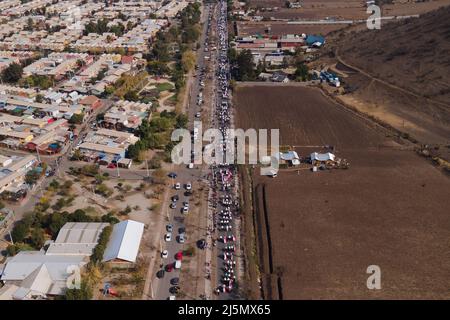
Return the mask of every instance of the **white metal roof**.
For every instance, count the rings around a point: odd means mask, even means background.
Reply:
[[[67,277],[67,267],[71,265],[79,265],[83,264],[84,256],[66,256],[46,255],[40,251],[22,251],[7,261],[6,266],[1,277],[1,281],[16,280],[23,280],[26,278],[43,264],[45,264],[52,280],[65,280]]]
[[[81,255],[90,256],[98,241],[100,235],[104,228],[110,224],[108,223],[67,222],[60,230],[54,243],[51,243],[46,252],[47,255]]]
[[[144,228],[144,224],[133,220],[126,220],[121,222],[114,225],[110,240],[108,244],[104,254],[103,261],[108,261],[118,259],[131,262],[135,262],[139,249],[140,243],[142,236]]]
[[[311,153],[310,158],[311,156],[311,160],[323,161],[327,161],[329,160],[334,161],[335,157],[335,155],[329,152],[327,153],[322,154],[315,152],[313,153]]]

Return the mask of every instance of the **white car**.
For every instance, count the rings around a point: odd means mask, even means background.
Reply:
[[[176,190],[180,190],[181,188],[181,184],[180,183],[176,183],[174,186],[175,191]]]
[[[188,214],[189,212],[189,207],[185,206],[182,208],[182,213],[184,214]]]
[[[201,116],[200,112],[197,112],[195,115],[196,118],[200,118]]]
[[[172,239],[172,233],[167,233],[165,236],[165,240],[166,242],[170,242]]]
[[[164,259],[168,258],[168,251],[167,250],[163,250],[161,253],[161,257]]]
[[[187,183],[186,186],[186,190],[189,190],[187,191],[192,190],[192,184],[191,183]]]
[[[179,242],[180,243],[184,243],[185,241],[185,236],[182,232],[182,234],[180,234],[178,238]]]

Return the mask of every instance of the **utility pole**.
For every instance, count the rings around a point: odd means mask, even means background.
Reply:
[[[11,243],[12,243],[13,246],[14,244],[14,243],[12,235],[10,230],[8,230],[9,235]]]
[[[117,173],[117,177],[121,178],[120,177],[120,174],[119,165],[117,161],[116,163]]]
[[[39,154],[39,150],[38,146],[36,146],[36,150],[37,154],[38,162],[41,163],[40,155]]]

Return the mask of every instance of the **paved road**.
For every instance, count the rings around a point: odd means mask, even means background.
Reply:
[[[170,197],[178,194],[177,209],[169,209],[170,201],[164,204],[163,212],[167,217],[167,222],[173,226],[172,241],[168,242],[164,242],[164,235],[168,232],[162,232],[161,243],[159,250],[168,250],[170,256],[166,259],[159,258],[159,266],[174,263],[175,259],[174,257],[176,253],[185,249],[187,245],[196,246],[197,239],[191,238],[192,231],[190,229],[191,226],[186,225],[186,216],[181,211],[183,201],[189,202],[190,208],[193,208],[193,204],[189,196],[186,196],[184,187],[187,183],[191,183],[195,193],[198,189],[199,185],[198,180],[202,179],[204,167],[200,166],[196,166],[192,169],[188,169],[185,165],[180,165],[173,171],[177,174],[177,178],[172,180],[172,185],[178,182],[183,186],[181,190],[170,189]],[[161,300],[168,299],[171,294],[169,290],[173,285],[169,282],[176,277],[180,278],[180,271],[175,269],[171,272],[166,272],[164,278],[158,279],[154,273],[152,283],[154,294],[154,299]],[[187,113],[189,121],[189,126],[192,130],[195,118],[195,114],[202,111],[202,107],[197,105],[197,98],[200,88],[198,77],[192,79],[188,99]],[[199,41],[200,47],[197,52],[197,65],[199,71],[206,67],[205,56],[209,53],[204,51],[208,30],[207,18],[211,9],[206,5],[202,18],[203,26],[201,35]],[[186,231],[186,243],[182,244],[178,243],[179,229],[184,227]],[[194,299],[199,298],[194,296],[185,296],[189,299]],[[180,282],[179,286],[183,292],[183,283]],[[202,251],[197,250],[197,254],[202,254]],[[183,261],[181,267],[183,269]]]

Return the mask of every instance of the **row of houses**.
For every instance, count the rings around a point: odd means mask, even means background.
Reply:
[[[141,52],[148,52],[148,43],[149,39],[153,38],[160,29],[168,25],[168,21],[159,19],[146,19],[123,35],[119,37],[112,33],[107,32],[102,34],[90,33],[88,35],[84,36],[72,43],[70,47],[74,50],[81,52],[112,52],[123,49],[130,53]]]
[[[89,55],[86,53],[82,53],[54,52],[45,57],[40,59],[27,66],[23,70],[23,75],[26,76],[35,75],[50,76],[59,79],[64,76],[68,73],[72,72],[72,73],[80,67],[79,63],[88,64],[92,63],[94,57]]]
[[[1,72],[10,65],[14,63],[19,64],[28,59],[34,58],[35,54],[35,53],[31,51],[0,51],[0,72]]]
[[[287,51],[293,52],[299,48],[303,50],[306,54],[314,51],[321,47],[325,42],[325,38],[321,36],[301,34],[302,35],[292,34],[286,34],[288,35],[276,36],[263,36],[259,35],[244,37],[236,37],[234,41],[235,47],[238,52],[245,50],[251,50],[253,57],[255,63],[264,63],[269,66],[278,66],[283,64],[286,57],[284,52]]]
[[[32,169],[37,163],[37,158],[33,155],[27,155],[23,157],[13,156],[8,156],[0,154],[0,195],[6,191],[12,193],[16,193],[27,188],[24,185],[25,177],[28,171]]]
[[[83,160],[97,163],[101,165],[109,165],[113,164],[128,168],[131,166],[131,159],[126,159],[126,152],[129,146],[134,144],[140,139],[133,134],[133,133],[108,129],[104,128],[101,128],[96,131],[92,131],[88,133],[81,144],[77,146]]]
[[[67,92],[76,91],[82,93],[90,93],[96,95],[100,95],[105,91],[107,87],[115,84],[120,78],[124,74],[130,71],[134,68],[145,66],[145,61],[139,53],[132,56],[123,56],[116,54],[103,54],[98,57],[96,61],[90,65],[82,67],[80,71],[72,77],[61,84],[60,89]],[[101,72],[105,75],[100,79],[92,82]]]
[[[59,153],[73,136],[73,132],[69,130],[66,119],[61,119],[55,120],[50,117],[46,117],[39,119],[28,117],[17,117],[2,113],[0,116],[0,146],[5,148],[25,150],[25,151],[52,154]]]
[[[44,248],[39,251],[21,251],[16,255],[7,259],[4,265],[0,265],[0,280],[4,285],[0,290],[0,300],[19,300],[46,299],[64,294],[68,287],[67,280],[75,272],[79,272],[84,268],[98,243],[102,231],[110,223],[102,223],[68,222],[60,230],[57,237],[54,241],[47,241]],[[114,225],[112,232],[103,256],[103,262],[116,266],[131,267],[137,260],[141,241],[144,229],[144,224],[133,220],[125,220]]]
[[[54,1],[52,0],[33,0],[27,2],[23,1],[8,8],[1,11],[1,15],[4,16],[15,17],[24,15],[27,12],[45,7],[45,6],[50,4]]]

